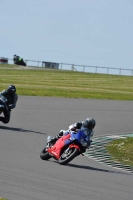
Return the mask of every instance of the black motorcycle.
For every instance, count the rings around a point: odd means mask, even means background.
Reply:
[[[14,64],[24,66],[26,66],[26,64],[23,59],[24,58],[21,58],[15,54],[13,58]]]
[[[0,96],[0,114],[2,114],[2,113],[6,108],[7,110],[7,101],[8,101],[6,97],[4,97],[1,93]]]
[[[14,64],[24,66],[26,66],[26,64],[22,58],[19,62],[19,60],[15,62],[14,63]]]

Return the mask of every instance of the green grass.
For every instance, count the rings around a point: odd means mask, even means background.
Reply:
[[[111,154],[113,159],[122,163],[125,164],[133,166],[133,138],[129,138],[131,137],[124,139],[119,139],[112,142],[107,145],[106,148],[109,154]]]
[[[103,99],[126,100],[133,100],[133,77],[131,76],[108,75],[104,74],[98,74],[69,71],[62,70],[40,69],[41,70],[33,69],[26,69],[26,70],[15,65],[4,65],[0,64],[0,79],[1,81],[0,90],[7,88],[9,84],[15,84],[17,88],[18,95],[39,96],[51,96],[71,98],[80,98]]]
[[[0,200],[8,200],[2,197],[0,197]]]

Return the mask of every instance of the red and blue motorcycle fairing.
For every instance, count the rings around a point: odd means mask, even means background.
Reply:
[[[77,156],[81,154],[82,152],[83,145],[87,142],[86,139],[86,135],[85,135],[83,130],[79,130],[78,132],[74,132],[72,131],[68,134],[64,136],[63,136],[57,140],[55,144],[51,145],[48,147],[46,146],[42,151],[40,155],[41,159],[43,160],[47,160],[51,158],[52,157],[57,160],[58,160],[59,164],[63,164],[62,165],[66,164],[72,160]]]

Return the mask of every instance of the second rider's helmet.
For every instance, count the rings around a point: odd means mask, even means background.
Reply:
[[[16,87],[14,85],[10,85],[7,90],[8,93],[12,95],[14,95],[16,92]]]

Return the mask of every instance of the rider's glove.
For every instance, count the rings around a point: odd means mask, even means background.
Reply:
[[[82,123],[81,122],[77,122],[76,124],[76,128],[79,129],[81,129]]]

